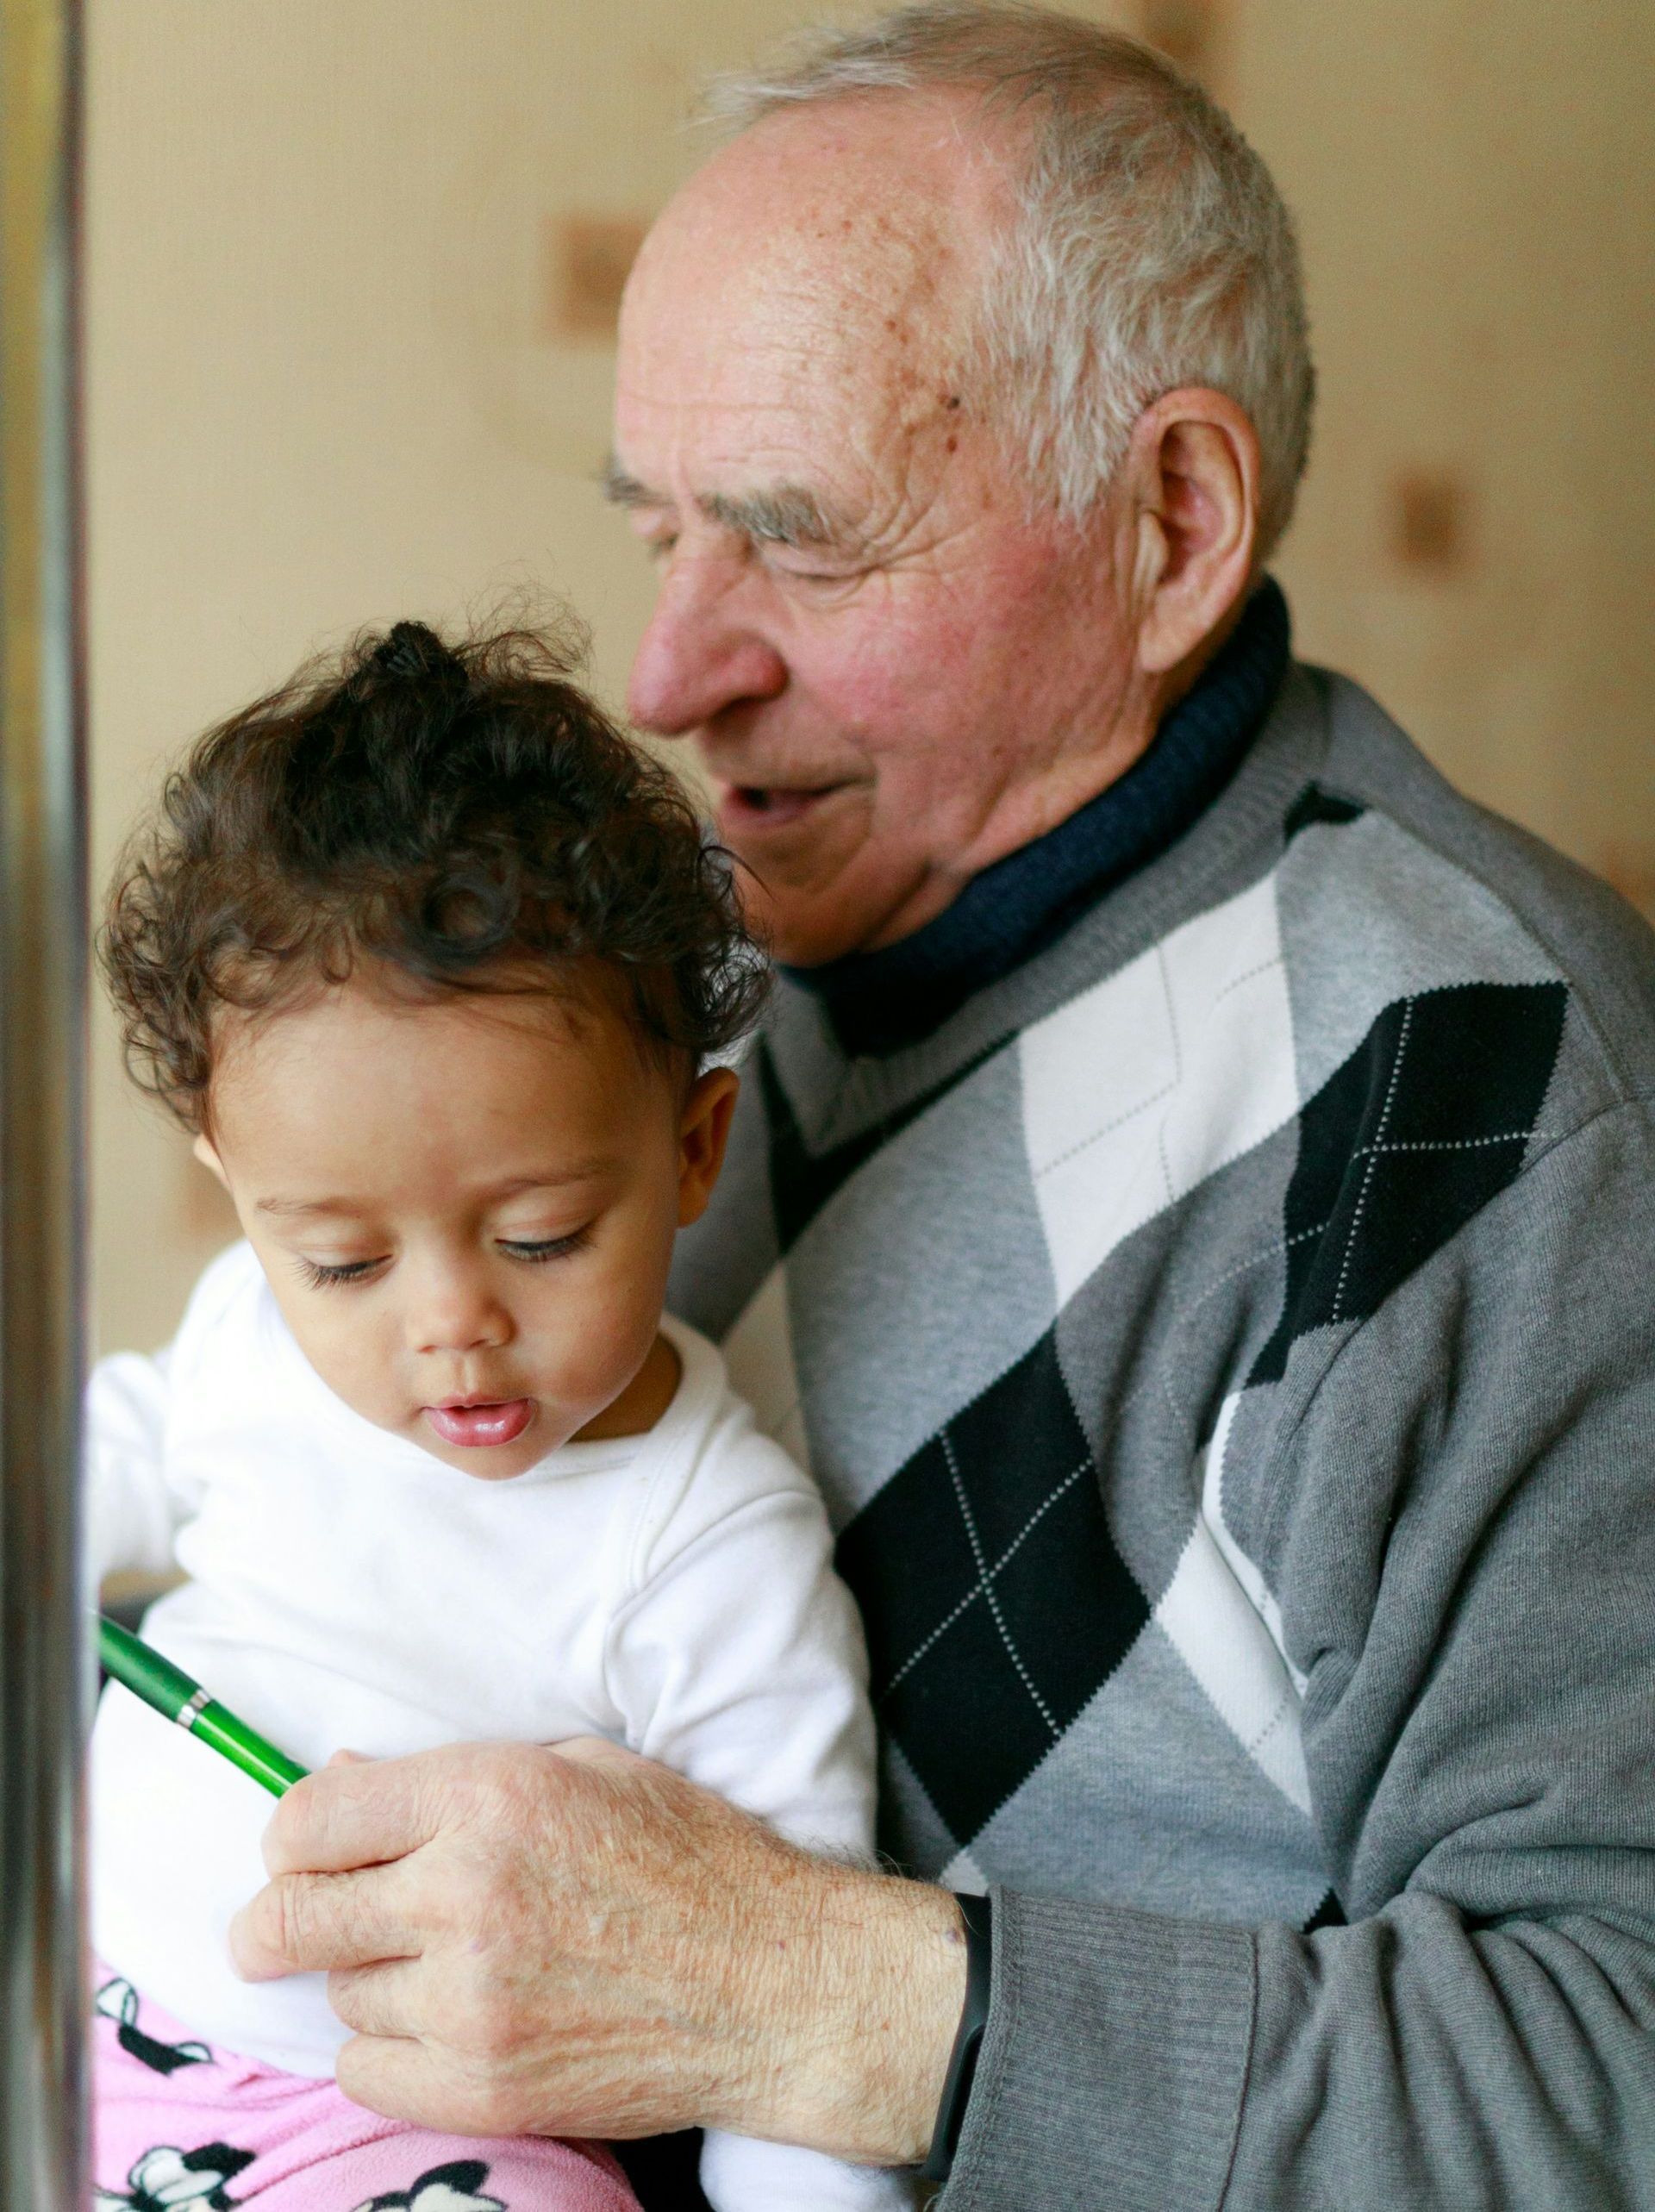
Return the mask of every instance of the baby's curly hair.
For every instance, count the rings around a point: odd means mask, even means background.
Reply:
[[[422,622],[400,622],[385,634],[364,633],[340,656],[309,663],[287,684],[206,733],[166,783],[157,808],[122,853],[108,898],[99,957],[122,1022],[128,1071],[192,1132],[205,1127],[217,1015],[226,1007],[259,1015],[377,963],[435,991],[521,990],[543,963],[548,988],[571,987],[588,962],[617,976],[640,1038],[663,1058],[696,1068],[751,1027],[765,988],[762,962],[743,925],[727,857],[704,842],[691,803],[671,774],[623,736],[571,678],[579,657],[571,633],[515,628],[449,644]]]

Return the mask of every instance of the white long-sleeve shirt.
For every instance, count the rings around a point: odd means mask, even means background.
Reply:
[[[873,1740],[860,1622],[831,1565],[831,1535],[815,1488],[729,1390],[720,1354],[695,1331],[665,1322],[684,1372],[671,1408],[646,1435],[566,1445],[510,1481],[478,1480],[358,1416],[323,1384],[287,1330],[253,1253],[243,1244],[207,1269],[173,1344],[156,1359],[117,1354],[95,1369],[89,1397],[90,1538],[95,1573],[182,1567],[190,1579],[150,1609],[145,1636],[269,1739],[309,1767],[340,1747],[387,1758],[459,1740],[548,1741],[599,1734],[666,1764],[809,1845],[865,1851],[872,1838]],[[206,2040],[290,2071],[325,2078],[347,2033],[328,2008],[322,1976],[250,1986],[230,1971],[227,1923],[265,1880],[259,1845],[271,1803],[250,1780],[121,1689],[103,1699],[92,1743],[94,1940],[109,1964]],[[703,2180],[719,2212],[897,2206],[909,2201],[905,2182],[791,2149],[709,2136]]]

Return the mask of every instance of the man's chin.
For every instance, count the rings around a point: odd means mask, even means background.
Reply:
[[[720,840],[740,863],[740,890],[748,922],[777,962],[787,966],[818,967],[897,939],[922,924],[931,872],[919,857],[885,851],[873,816],[871,790],[865,784],[846,783],[813,793],[769,793],[762,804],[737,787],[720,786],[714,822]]]
[[[824,879],[791,880],[775,872],[761,874],[755,864],[744,872],[741,893],[749,923],[775,961],[786,967],[816,968],[890,941],[906,931],[892,929],[893,903],[890,895],[850,879],[851,871],[832,872]]]

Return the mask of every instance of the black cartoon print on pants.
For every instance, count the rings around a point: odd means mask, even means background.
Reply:
[[[118,2194],[96,2188],[93,2198],[95,2212],[231,2212],[236,2202],[227,2192],[227,2184],[253,2162],[254,2153],[215,2142],[185,2153],[167,2146],[156,2146],[141,2156],[128,2177],[128,2193]]]
[[[212,2053],[203,2042],[190,2040],[173,2046],[147,2034],[138,2024],[140,2001],[138,1993],[130,1983],[117,1977],[103,1985],[97,1992],[95,2003],[97,2014],[116,2021],[117,2040],[123,2051],[151,2070],[166,2077],[189,2065],[211,2062]]]
[[[458,2160],[428,2171],[421,2176],[408,2192],[380,2195],[357,2209],[357,2212],[509,2212],[504,2200],[479,2193],[489,2177],[488,2165],[480,2160]]]

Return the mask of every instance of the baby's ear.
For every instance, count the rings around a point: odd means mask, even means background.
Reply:
[[[678,1226],[684,1228],[698,1220],[707,1206],[721,1168],[740,1080],[734,1071],[723,1066],[709,1069],[697,1078],[686,1097],[680,1124],[680,1180]]]
[[[209,1137],[204,1132],[197,1134],[191,1148],[195,1158],[210,1172],[228,1192],[229,1189],[228,1180],[219,1156]]]

